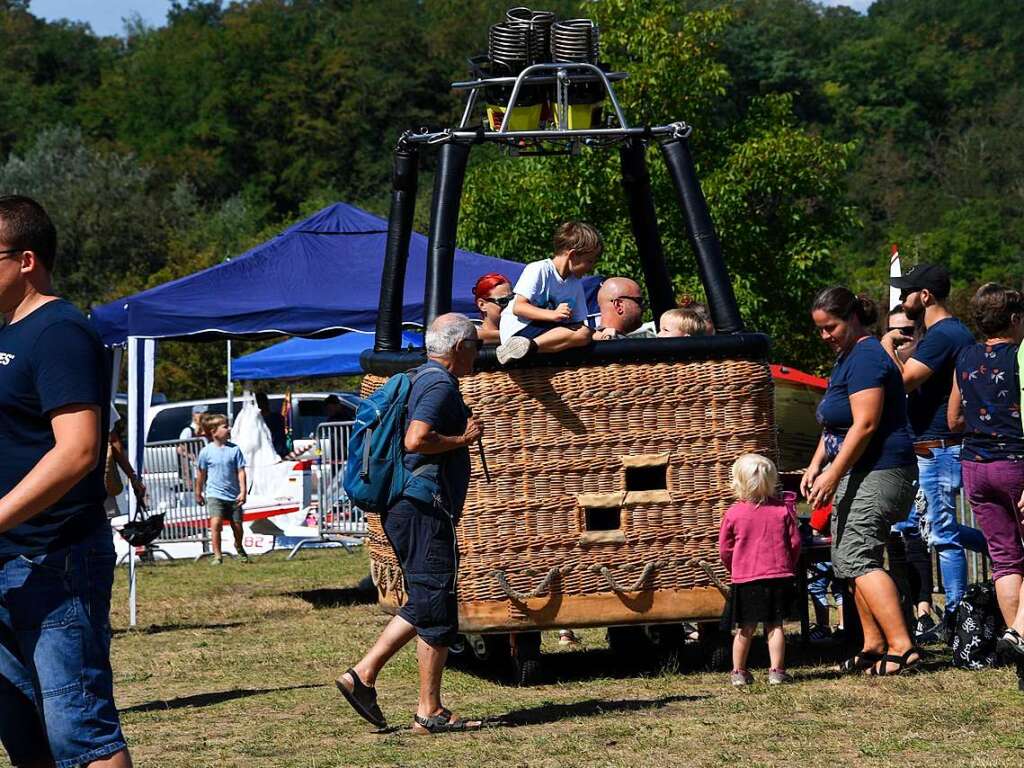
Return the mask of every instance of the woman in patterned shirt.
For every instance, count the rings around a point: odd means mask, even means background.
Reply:
[[[1024,485],[1024,434],[1021,421],[1021,387],[1017,356],[1024,332],[1024,299],[1020,293],[991,282],[980,287],[970,303],[973,319],[986,340],[965,348],[959,353],[948,411],[949,429],[965,431],[962,452],[963,485],[969,501],[988,543],[999,606],[1007,627],[998,645],[999,650],[1024,661]]]

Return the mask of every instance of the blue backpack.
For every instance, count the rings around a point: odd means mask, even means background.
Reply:
[[[421,376],[432,371],[444,373],[435,367],[425,366],[409,374],[403,373],[392,376],[385,385],[360,402],[356,412],[353,428],[348,444],[348,451],[343,478],[344,491],[355,505],[366,512],[384,513],[402,497],[408,497],[432,504],[440,489],[435,479],[424,476],[424,472],[437,468],[436,464],[426,464],[412,472],[405,467],[404,433],[408,401],[413,383]]]

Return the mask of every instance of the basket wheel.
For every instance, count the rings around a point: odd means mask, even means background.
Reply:
[[[673,623],[669,624],[662,624],[648,625],[644,627],[645,633],[652,648],[661,655],[669,656],[678,653],[685,644],[685,633],[682,623]]]
[[[541,633],[537,631],[516,633],[510,637],[512,667],[514,683],[519,686],[530,686],[538,683],[542,675],[542,665],[540,649],[541,643]]]
[[[700,649],[705,668],[709,671],[722,672],[730,670],[732,663],[732,638],[729,633],[722,631],[717,625],[701,625],[700,630]]]
[[[516,686],[523,687],[527,687],[535,685],[541,681],[543,669],[541,658],[535,659],[514,659],[513,664],[514,680]]]

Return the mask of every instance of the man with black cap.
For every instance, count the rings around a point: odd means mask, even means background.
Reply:
[[[891,285],[899,289],[904,312],[911,321],[923,320],[925,331],[911,357],[903,363],[896,353],[896,345],[905,340],[901,329],[888,332],[881,339],[882,345],[901,371],[908,396],[907,411],[919,468],[919,482],[925,498],[924,527],[928,542],[939,554],[940,569],[945,590],[947,619],[962,598],[967,582],[967,567],[964,548],[983,551],[986,544],[980,531],[959,524],[956,518],[955,491],[961,487],[960,449],[961,436],[949,430],[946,418],[956,359],[961,350],[974,342],[973,336],[963,323],[952,315],[946,304],[950,291],[950,277],[942,266],[921,264],[910,269],[901,277],[891,278]]]

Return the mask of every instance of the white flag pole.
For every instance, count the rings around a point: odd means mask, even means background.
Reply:
[[[889,278],[897,278],[902,276],[901,264],[898,244],[893,244],[890,257]],[[901,290],[892,286],[890,282],[889,295],[889,309],[890,311],[902,305],[900,297]]]

